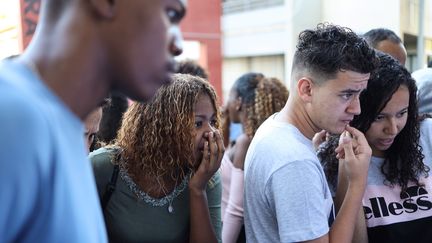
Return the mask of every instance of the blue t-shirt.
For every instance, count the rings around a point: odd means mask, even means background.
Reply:
[[[0,217],[0,242],[107,242],[107,237],[92,170],[86,155],[83,134],[83,125],[79,118],[72,113],[65,104],[24,65],[11,61],[2,61],[0,65]]]

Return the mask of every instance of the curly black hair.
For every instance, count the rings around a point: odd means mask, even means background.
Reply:
[[[395,185],[396,184],[400,185],[403,191],[407,189],[407,185],[409,181],[415,182],[418,186],[420,184],[418,179],[421,174],[427,176],[430,168],[423,163],[424,156],[422,152],[422,148],[419,143],[420,133],[420,121],[418,113],[417,98],[417,89],[415,81],[405,67],[399,64],[397,60],[386,54],[378,52],[380,63],[379,67],[371,73],[367,89],[360,94],[361,114],[354,117],[350,125],[365,133],[369,129],[376,118],[400,86],[406,86],[409,91],[409,102],[407,122],[405,126],[396,137],[393,143],[387,151],[385,160],[381,167],[381,171],[385,177],[385,184]],[[338,167],[338,162],[334,151],[338,144],[338,136],[332,136],[328,142],[319,150],[318,154],[330,185],[335,188],[336,184]]]
[[[361,73],[369,73],[377,67],[378,63],[375,50],[368,45],[366,41],[351,30],[352,29],[324,23],[318,25],[315,30],[305,30],[300,33],[296,51],[294,56],[293,65],[293,75],[305,75],[305,73],[312,76],[319,84],[326,80],[335,78],[338,72],[344,70],[348,70]]]

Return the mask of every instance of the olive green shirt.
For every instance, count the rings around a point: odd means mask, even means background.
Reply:
[[[137,187],[127,175],[124,171],[120,170],[117,181],[115,190],[112,195],[109,202],[104,211],[104,216],[110,242],[188,242],[189,237],[190,217],[189,197],[188,182],[189,178],[187,175],[185,180],[178,183],[175,190],[163,198],[159,199],[151,198]],[[116,154],[116,149],[110,148],[102,148],[91,153],[89,157],[92,163],[98,191],[101,199],[111,178],[113,171],[113,166],[111,159]],[[219,172],[217,172],[209,182],[206,191],[211,221],[215,232],[219,242],[221,242],[221,181]],[[172,213],[168,212],[169,201],[170,195],[172,199],[172,206],[174,210]],[[137,191],[141,196],[137,196]],[[144,201],[142,195],[144,195]]]

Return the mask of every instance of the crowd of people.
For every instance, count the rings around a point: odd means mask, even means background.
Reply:
[[[189,60],[176,63],[173,58],[182,52],[182,37],[178,26],[186,13],[186,0],[136,1],[69,1],[45,0],[42,5],[40,23],[29,47],[20,55],[3,60],[0,64],[0,177],[0,242],[362,242],[432,242],[432,180],[429,175],[432,164],[432,68],[426,68],[410,73],[405,67],[407,53],[402,41],[393,31],[383,28],[373,29],[360,36],[349,28],[325,23],[301,32],[295,49],[290,79],[285,82],[258,72],[246,72],[235,81],[224,104],[211,84],[211,75],[197,63]],[[231,124],[238,124],[239,131],[233,133]]]

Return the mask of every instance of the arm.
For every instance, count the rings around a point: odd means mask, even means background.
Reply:
[[[242,134],[236,140],[234,156],[233,162],[234,168],[231,174],[231,181],[229,197],[225,214],[223,217],[224,226],[222,232],[223,242],[236,242],[237,239],[243,224],[243,196],[244,188],[243,184],[244,178],[243,174],[244,162],[246,156],[247,150],[250,144],[251,140],[246,134]]]
[[[336,212],[338,212],[343,202],[347,189],[349,181],[347,176],[343,167],[345,162],[342,158],[339,162],[339,169],[338,182],[336,195],[335,202],[335,206]],[[357,218],[356,224],[354,230],[352,243],[368,243],[367,229],[366,224],[365,218],[363,210],[363,207],[360,207]]]
[[[352,243],[368,243],[368,238],[367,229],[364,211],[363,212],[363,208],[361,208],[358,213],[356,225],[354,230],[353,239]]]
[[[221,163],[224,151],[223,141],[220,132],[217,131],[209,133],[208,142],[205,143],[204,148],[203,157],[200,165],[195,173],[189,182],[190,212],[190,242],[217,242],[218,237],[214,231],[211,221],[206,192],[206,185],[210,179],[219,168]]]
[[[221,214],[221,205],[222,191],[221,174],[218,170],[213,177],[212,177],[207,185],[207,189],[206,191],[208,202],[208,206],[210,214],[210,218],[213,229],[215,232],[217,240],[221,242],[222,221]]]
[[[368,167],[370,162],[371,150],[364,136],[361,132],[354,128],[347,126],[347,131],[353,135],[352,139],[345,131],[341,136],[340,144],[336,150],[336,152],[344,155],[339,157],[345,161],[341,166],[342,169],[346,175],[348,182],[346,186],[346,192],[343,200],[339,200],[340,207],[336,218],[330,230],[329,234],[314,240],[307,242],[351,242],[354,233],[354,229],[358,218],[358,214],[361,207],[361,202],[366,184]],[[343,190],[342,188],[337,190]]]
[[[225,215],[223,215],[223,220],[222,239],[224,243],[236,242],[242,227],[243,223],[243,207],[244,177],[243,170],[236,168],[234,168],[231,174],[231,183],[229,197],[226,210]]]

